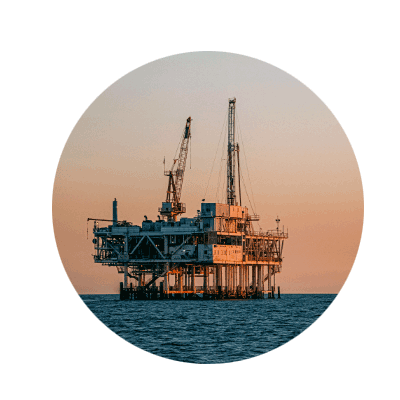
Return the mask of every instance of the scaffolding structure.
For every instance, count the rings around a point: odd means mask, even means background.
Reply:
[[[284,242],[288,237],[288,232],[279,227],[280,219],[276,218],[277,228],[266,231],[254,231],[253,222],[259,220],[259,216],[250,214],[247,207],[241,207],[240,182],[240,170],[238,170],[239,196],[236,195],[235,182],[236,164],[239,168],[239,147],[235,140],[235,117],[236,99],[230,99],[228,117],[227,204],[201,202],[201,208],[194,218],[181,218],[177,221],[177,216],[185,212],[186,208],[180,200],[190,137],[191,117],[187,119],[181,143],[181,150],[170,171],[164,172],[168,179],[167,199],[159,209],[158,219],[154,222],[145,217],[141,226],[125,221],[118,221],[117,200],[113,200],[113,220],[106,220],[87,218],[94,221],[94,262],[116,267],[119,273],[123,274],[123,280],[120,284],[120,299],[233,299],[264,298],[266,292],[269,298],[275,297],[276,287],[275,276],[282,271],[282,254]],[[100,227],[101,222],[113,222],[107,226]],[[278,298],[281,293],[278,286]]]

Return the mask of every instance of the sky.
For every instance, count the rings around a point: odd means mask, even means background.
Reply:
[[[217,187],[222,155],[222,145],[227,132],[223,127],[227,113],[229,98],[236,97],[237,122],[244,182],[255,212],[261,217],[255,228],[274,229],[276,216],[289,231],[289,237],[284,247],[283,268],[276,281],[283,293],[338,293],[350,271],[357,253],[363,225],[363,190],[357,162],[351,146],[339,123],[327,107],[312,91],[286,72],[259,60],[229,53],[199,52],[168,57],[147,64],[124,76],[99,95],[83,114],[73,130],[61,155],[54,183],[53,202],[54,231],[61,259],[68,275],[78,293],[118,293],[121,276],[114,268],[93,263],[92,223],[87,227],[87,218],[112,218],[112,199],[118,199],[118,217],[140,225],[145,214],[154,221],[167,189],[167,179],[163,173],[163,158],[170,165],[174,156],[187,118],[192,117],[192,142],[183,185],[182,200],[186,204],[188,217],[194,216],[203,198],[208,202],[223,201],[223,191]],[[242,190],[243,204],[251,208],[247,196]]]

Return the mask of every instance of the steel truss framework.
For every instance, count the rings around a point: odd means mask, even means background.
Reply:
[[[119,273],[124,274],[124,280],[121,284],[121,298],[133,297],[137,299],[176,298],[195,298],[201,293],[203,299],[232,298],[255,298],[264,297],[264,293],[272,294],[275,289],[275,275],[281,271],[284,240],[288,238],[288,234],[278,229],[264,233],[254,232],[248,233],[222,234],[218,232],[201,232],[165,234],[152,231],[132,235],[128,233],[129,227],[125,233],[113,231],[124,230],[121,224],[100,229],[96,220],[94,226],[95,262],[116,267]],[[200,245],[210,245],[222,253],[233,246],[240,249],[240,259],[222,255],[217,261],[202,259],[199,255]]]

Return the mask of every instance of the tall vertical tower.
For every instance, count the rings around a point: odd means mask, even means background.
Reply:
[[[232,98],[234,99],[229,99],[228,122],[228,147],[227,170],[227,205],[236,205],[235,180],[235,117],[235,110],[236,98]]]

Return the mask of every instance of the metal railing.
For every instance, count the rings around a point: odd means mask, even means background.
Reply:
[[[261,231],[254,231],[248,234],[248,236],[252,236],[269,237],[288,238],[288,234],[287,232],[279,231],[275,230]]]

